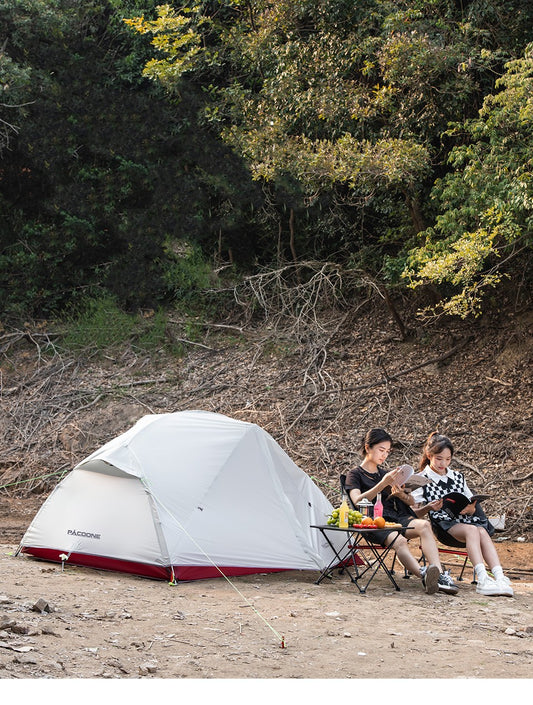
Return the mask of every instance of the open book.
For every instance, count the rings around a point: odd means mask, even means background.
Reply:
[[[430,482],[430,479],[419,473],[415,474],[413,467],[407,464],[404,464],[397,469],[400,471],[397,483],[399,487],[403,485],[406,489],[410,490],[422,487]]]
[[[452,492],[442,498],[443,502],[442,510],[446,512],[451,518],[457,517],[468,505],[473,503],[476,501],[481,501],[489,498],[491,495],[481,494],[475,494],[469,498],[465,495],[459,492]]]

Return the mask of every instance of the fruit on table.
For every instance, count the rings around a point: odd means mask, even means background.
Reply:
[[[355,510],[349,510],[348,522],[350,526],[361,521],[363,517],[359,511]],[[333,510],[327,520],[327,525],[332,525],[339,526],[339,508]]]
[[[379,516],[374,519],[374,523],[377,527],[378,528],[384,528],[386,524],[386,520],[381,516]]]

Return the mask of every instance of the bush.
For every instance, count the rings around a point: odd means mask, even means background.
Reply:
[[[137,316],[123,312],[119,307],[114,299],[106,294],[99,297],[89,298],[74,309],[64,319],[67,328],[63,340],[63,346],[68,350],[76,353],[83,351],[101,351],[122,345],[131,339],[137,324]]]

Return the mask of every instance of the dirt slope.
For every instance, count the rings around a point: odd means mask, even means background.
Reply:
[[[474,334],[465,323],[433,328],[407,341],[399,339],[387,311],[375,309],[366,316],[331,315],[316,334],[294,338],[293,331],[272,331],[264,326],[243,328],[233,338],[212,327],[181,362],[163,354],[141,355],[132,348],[113,355],[73,359],[56,348],[52,354],[35,330],[16,339],[2,337],[0,416],[0,531],[2,580],[0,614],[5,626],[0,632],[0,678],[12,679],[320,678],[371,677],[406,678],[530,678],[533,634],[532,479],[533,424],[531,374],[533,316],[529,313],[483,322]],[[434,428],[451,436],[456,446],[455,463],[474,489],[492,494],[486,505],[489,514],[506,514],[506,531],[498,535],[500,556],[514,578],[515,598],[482,598],[467,580],[456,597],[426,596],[415,579],[404,581],[398,594],[380,577],[366,596],[359,596],[344,575],[315,586],[316,574],[290,573],[239,578],[233,586],[220,579],[176,586],[68,566],[64,569],[12,555],[29,521],[58,479],[97,447],[132,425],[141,415],[194,408],[212,410],[262,425],[316,481],[335,504],[338,500],[338,474],[358,461],[357,444],[368,427],[386,426],[397,441],[390,465],[405,461],[415,464],[425,437]],[[31,607],[41,598],[53,608],[51,612],[34,612]],[[280,649],[279,634],[285,637],[287,649]]]

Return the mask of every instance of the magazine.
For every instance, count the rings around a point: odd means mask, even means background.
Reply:
[[[412,490],[426,485],[432,481],[430,479],[419,473],[415,473],[413,467],[407,464],[404,464],[397,469],[401,471],[397,480],[397,484],[399,487],[404,486],[405,489]]]
[[[446,495],[442,498],[443,502],[442,510],[446,512],[451,518],[455,518],[469,505],[477,501],[482,501],[489,498],[491,495],[481,494],[475,494],[469,498],[465,495],[459,492],[453,492]]]

